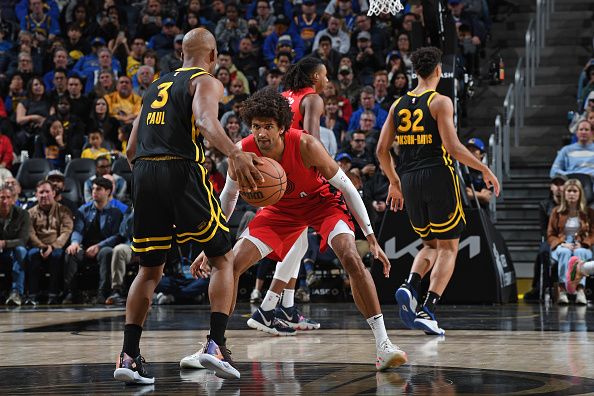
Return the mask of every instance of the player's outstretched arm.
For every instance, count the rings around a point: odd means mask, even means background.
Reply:
[[[316,167],[320,174],[326,178],[330,184],[341,191],[348,207],[369,242],[370,250],[376,259],[382,262],[384,270],[384,275],[388,278],[390,271],[390,263],[387,257],[379,245],[376,238],[366,209],[360,194],[345,173],[339,168],[337,164],[329,155],[320,141],[308,135],[303,134],[301,140],[301,152],[303,161],[306,167]]]
[[[130,137],[129,137],[126,151],[126,155],[129,165],[132,170],[133,167],[132,161],[136,155],[137,141],[138,128],[140,116],[142,112],[142,105],[141,109],[138,115],[133,122]]]
[[[391,148],[395,138],[394,110],[396,102],[390,109],[388,116],[383,126],[376,150],[376,154],[379,160],[382,171],[383,170],[389,181],[389,188],[386,203],[392,211],[402,210],[403,208],[404,200],[401,188],[401,183],[399,177],[396,172],[390,153]]]
[[[450,98],[442,95],[437,95],[430,105],[430,110],[432,115],[437,121],[440,136],[447,152],[458,161],[481,172],[485,183],[489,188],[493,187],[496,196],[499,196],[500,188],[499,182],[496,177],[487,166],[480,161],[459,141],[453,121],[453,105]]]
[[[257,182],[261,182],[264,180],[258,169],[253,165],[262,161],[254,154],[241,151],[231,140],[226,134],[218,119],[218,105],[219,99],[223,94],[223,87],[221,82],[214,78],[209,76],[203,76],[196,78],[201,80],[195,83],[195,90],[192,108],[197,127],[207,140],[216,148],[229,158],[229,166],[233,170],[241,189],[246,191],[257,190]]]

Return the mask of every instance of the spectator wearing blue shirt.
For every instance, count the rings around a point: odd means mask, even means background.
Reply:
[[[316,4],[315,0],[303,0],[301,7],[301,13],[295,16],[293,22],[296,29],[299,33],[306,46],[308,53],[313,45],[314,40],[317,33],[324,28],[321,18],[316,15]]]
[[[53,65],[52,69],[43,76],[43,81],[46,88],[48,92],[54,89],[54,85],[53,81],[54,77],[54,73],[56,69],[67,69],[68,65],[68,53],[63,47],[59,47],[54,50],[53,59]]]
[[[121,72],[120,62],[112,57],[110,52],[105,46],[106,44],[104,39],[100,37],[96,37],[92,42],[92,53],[79,59],[72,70],[82,78],[86,78],[84,93],[90,93],[93,89],[99,74],[102,68],[109,69],[110,67],[117,77]],[[104,59],[100,61],[99,53],[103,51],[104,53]],[[107,50],[106,54],[103,50]]]
[[[375,102],[375,93],[374,88],[367,86],[361,90],[360,97],[360,103],[361,107],[353,113],[350,119],[348,131],[352,131],[359,128],[359,120],[362,114],[366,110],[370,110],[376,115],[376,120],[374,128],[378,130],[381,130],[387,118],[388,114],[379,104]]]
[[[60,28],[57,16],[52,16],[49,11],[44,9],[44,4],[42,0],[29,0],[29,6],[30,12],[20,18],[19,17],[21,30],[30,32],[36,35],[40,38],[53,40],[54,37],[60,35]]]
[[[161,32],[151,37],[148,43],[147,47],[154,50],[160,58],[164,57],[166,55],[174,49],[174,39],[178,30],[175,24],[175,21],[171,18],[164,18],[163,21],[162,28]]]
[[[93,181],[93,201],[80,206],[76,218],[70,246],[66,249],[66,255],[64,282],[67,294],[62,303],[72,303],[76,293],[75,277],[79,265],[86,261],[90,261],[99,265],[100,278],[96,303],[103,304],[111,288],[110,270],[113,249],[121,239],[119,231],[123,216],[120,210],[108,206],[112,187],[112,182],[100,176]]]
[[[550,173],[550,177],[560,174],[565,175],[577,173],[584,174],[594,177],[594,146],[592,132],[592,126],[589,121],[583,120],[578,125],[576,133],[578,142],[565,146],[559,151],[551,168]]]
[[[291,24],[290,20],[285,15],[278,15],[274,25],[274,31],[264,40],[263,49],[264,57],[270,69],[275,68],[274,60],[277,54],[277,48],[278,42],[281,36],[289,36],[291,40],[294,53],[294,61],[297,62],[304,56],[305,47],[304,42]]]

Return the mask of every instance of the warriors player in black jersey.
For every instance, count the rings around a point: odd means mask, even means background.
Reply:
[[[114,379],[130,383],[150,384],[155,380],[147,374],[139,348],[139,343],[143,325],[151,302],[153,293],[162,276],[165,259],[174,239],[180,244],[191,240],[200,243],[213,268],[209,290],[211,306],[210,333],[205,352],[210,354],[223,371],[232,376],[239,377],[225,345],[224,332],[228,321],[227,309],[220,308],[230,306],[234,291],[225,285],[233,285],[233,254],[229,229],[203,163],[205,158],[203,139],[229,157],[229,165],[234,174],[239,174],[241,188],[246,190],[258,188],[256,182],[264,180],[253,163],[262,161],[253,154],[243,152],[229,139],[217,118],[219,101],[223,94],[223,86],[212,74],[216,63],[217,53],[215,38],[206,29],[198,28],[187,33],[182,42],[183,66],[163,76],[151,84],[144,95],[140,115],[134,122],[126,156],[133,167],[132,197],[135,210],[132,249],[140,258],[140,269],[130,289],[127,301],[123,348],[114,375]]]
[[[387,202],[392,210],[402,209],[404,201],[413,228],[423,240],[424,246],[415,258],[409,277],[396,293],[401,318],[407,327],[420,329],[429,334],[444,335],[444,330],[439,327],[434,314],[435,308],[452,275],[458,250],[458,243],[465,221],[460,194],[460,186],[451,157],[466,165],[482,172],[485,183],[494,189],[495,194],[499,195],[499,182],[487,166],[474,157],[458,139],[453,121],[453,105],[450,98],[439,94],[435,91],[441,76],[441,51],[433,47],[423,47],[414,52],[411,57],[412,63],[419,80],[417,87],[394,102],[382,130],[377,149],[377,153],[381,166],[390,182]],[[429,290],[422,306],[418,307],[418,290],[422,277],[432,269]],[[393,142],[399,146],[399,166],[396,173],[390,152]]]

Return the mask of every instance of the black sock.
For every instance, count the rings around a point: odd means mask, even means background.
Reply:
[[[409,284],[417,291],[419,290],[420,284],[422,279],[419,273],[411,272],[406,282]]]
[[[432,314],[435,310],[435,306],[440,299],[440,295],[437,294],[431,291],[429,291],[426,297],[425,301],[423,305],[429,309]]]
[[[229,316],[223,313],[219,312],[212,312],[210,318],[210,338],[215,341],[219,345],[225,345],[225,332],[227,327]]]
[[[125,324],[124,337],[123,352],[132,358],[136,358],[140,354],[139,345],[140,340],[142,332],[142,327],[138,325],[134,324]]]

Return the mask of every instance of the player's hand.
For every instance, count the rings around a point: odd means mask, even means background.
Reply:
[[[374,233],[367,236],[369,244],[370,251],[373,255],[375,259],[381,261],[383,268],[383,273],[386,278],[389,278],[391,266],[390,262],[387,256],[383,250],[379,245],[376,239]]]
[[[390,183],[387,197],[386,198],[386,203],[392,211],[397,211],[403,209],[404,200],[399,179],[396,183]]]
[[[499,182],[497,178],[488,167],[485,167],[485,170],[482,171],[482,174],[485,185],[486,184],[487,188],[493,188],[495,194],[498,198],[500,191],[500,186]]]
[[[244,152],[239,150],[231,154],[229,158],[233,167],[240,189],[247,192],[257,190],[258,184],[264,182],[264,179],[262,175],[255,165],[258,164],[263,164],[263,160],[253,153]]]
[[[208,259],[203,251],[201,252],[191,265],[190,268],[190,272],[194,278],[205,278],[210,275],[210,266],[208,263]],[[208,267],[208,271],[204,270]]]

